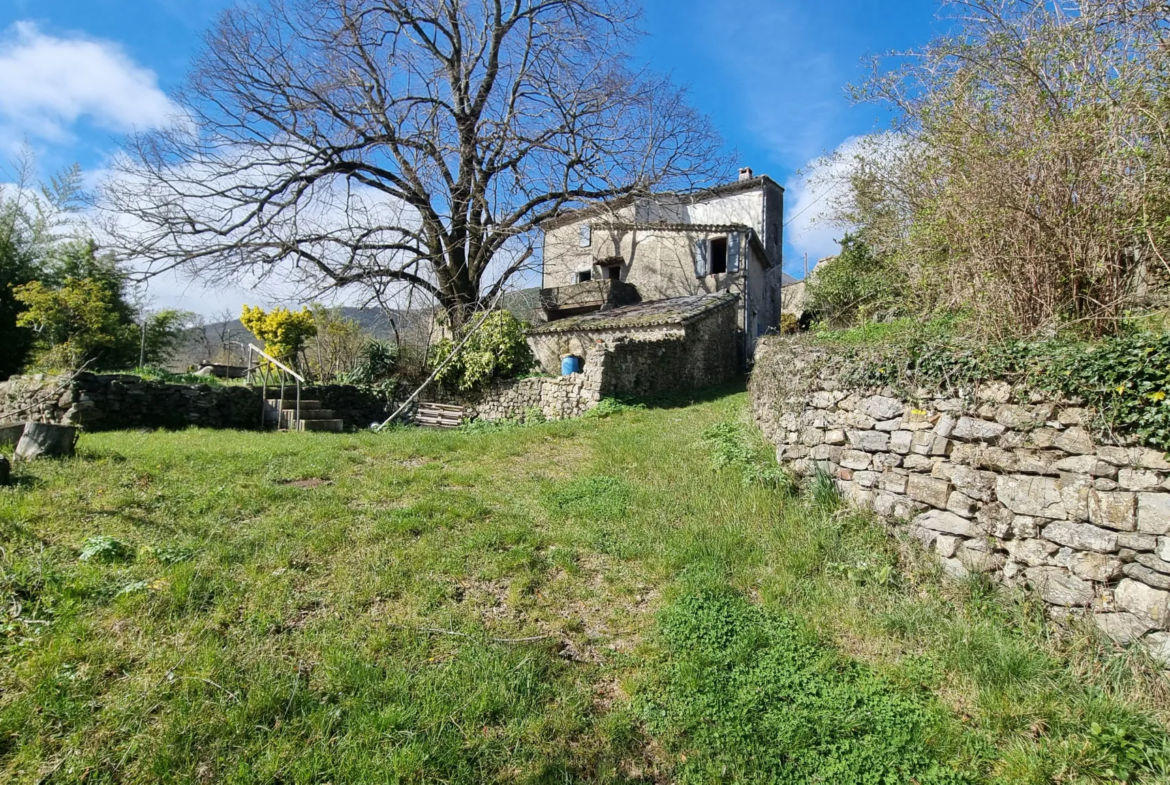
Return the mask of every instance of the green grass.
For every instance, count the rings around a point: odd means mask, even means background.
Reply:
[[[20,466],[18,485],[0,491],[0,781],[17,783],[810,782],[1159,782],[1167,775],[1166,682],[1139,656],[1115,651],[1084,630],[1059,631],[1029,600],[978,584],[947,584],[928,561],[863,515],[844,510],[822,481],[799,490],[769,464],[768,451],[746,422],[744,394],[731,392],[688,405],[619,408],[588,420],[463,432],[396,429],[381,435],[255,434],[203,431],[86,435],[75,460]]]

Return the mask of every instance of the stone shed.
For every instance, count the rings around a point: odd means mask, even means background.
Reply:
[[[541,324],[529,332],[529,342],[543,370],[551,374],[560,374],[562,357],[569,355],[580,357],[587,365],[593,356],[600,354],[605,357],[605,393],[639,395],[700,388],[726,382],[738,374],[740,349],[736,341],[737,297],[729,292],[673,298],[629,305]]]

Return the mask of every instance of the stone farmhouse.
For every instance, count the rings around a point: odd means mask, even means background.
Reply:
[[[632,341],[689,340],[697,346],[694,362],[701,364],[720,354],[741,370],[751,364],[758,337],[778,328],[786,288],[799,283],[782,272],[784,189],[773,180],[743,168],[737,181],[694,193],[666,193],[627,198],[569,213],[544,224],[542,285],[530,340],[544,370],[556,373],[563,355],[586,357],[599,346]],[[693,384],[710,377],[702,366],[683,370]],[[730,363],[714,363],[724,370]]]

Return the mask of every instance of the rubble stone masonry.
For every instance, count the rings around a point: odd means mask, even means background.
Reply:
[[[1164,454],[1124,437],[1103,438],[1093,430],[1093,414],[1077,401],[1050,399],[995,380],[953,397],[922,389],[910,393],[889,388],[856,389],[842,383],[846,361],[840,352],[807,340],[772,337],[761,341],[750,388],[754,419],[777,448],[777,459],[803,476],[822,469],[836,478],[844,497],[885,517],[936,554],[946,572],[956,577],[983,572],[1006,584],[1030,586],[1048,604],[1051,617],[1086,614],[1106,634],[1123,645],[1139,640],[1161,661],[1170,665],[1170,463]]]

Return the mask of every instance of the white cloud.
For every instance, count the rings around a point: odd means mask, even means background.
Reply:
[[[828,214],[836,199],[840,197],[845,176],[864,137],[850,137],[840,144],[832,155],[809,160],[800,173],[792,177],[786,184],[786,219],[785,238],[787,246],[796,253],[790,255],[785,266],[788,273],[800,279],[804,272],[804,254],[808,254],[808,263],[810,271],[818,260],[838,253],[840,246],[837,242],[848,228],[830,224]]]
[[[79,37],[61,38],[46,34],[31,22],[16,22],[0,40],[0,138],[11,144],[26,137],[55,142],[70,141],[72,127],[84,117],[103,129],[120,132],[161,127],[178,109],[160,88],[154,72],[134,62],[116,43]]]

